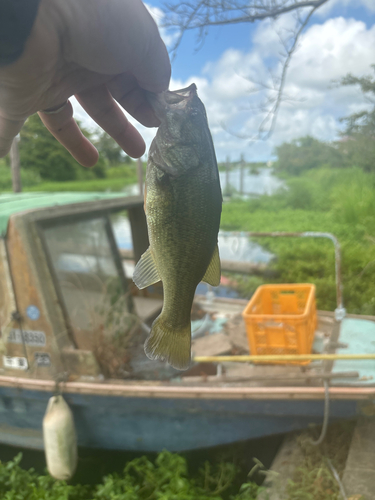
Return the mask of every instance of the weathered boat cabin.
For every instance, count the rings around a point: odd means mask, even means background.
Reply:
[[[123,223],[122,231],[129,234],[118,235],[125,239],[132,257],[137,260],[149,245],[142,197],[126,197],[115,194],[79,193],[6,194],[0,197],[0,320],[1,342],[0,369],[3,374],[16,375],[24,378],[55,379],[68,371],[71,376],[98,376],[101,372],[94,350],[109,341],[109,336],[127,336],[138,324],[138,320],[144,318],[162,305],[160,299],[144,301],[143,296],[134,297],[131,291],[130,276],[126,276],[126,266],[115,239],[114,222],[120,215]]]

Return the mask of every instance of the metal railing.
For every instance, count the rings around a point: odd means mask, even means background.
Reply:
[[[336,293],[336,300],[335,319],[340,322],[345,317],[346,311],[343,304],[343,300],[341,276],[341,248],[338,239],[333,234],[324,232],[314,232],[310,231],[306,232],[226,232],[220,232],[220,236],[263,237],[287,237],[304,238],[308,237],[329,239],[333,243],[335,252],[335,271]]]

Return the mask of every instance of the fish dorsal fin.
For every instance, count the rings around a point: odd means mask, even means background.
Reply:
[[[212,257],[210,263],[202,280],[204,282],[210,284],[208,285],[217,286],[220,284],[221,274],[221,270],[220,259],[219,255],[218,246],[216,246]]]
[[[143,289],[161,280],[159,273],[156,267],[155,261],[151,251],[150,246],[146,252],[142,255],[135,268],[133,275],[133,280],[136,285],[139,289]]]

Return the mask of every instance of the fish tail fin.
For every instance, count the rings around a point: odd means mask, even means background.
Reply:
[[[159,316],[153,323],[150,335],[147,339],[144,345],[144,349],[146,354],[149,359],[154,359],[165,360],[173,367],[179,370],[185,370],[189,368],[191,356],[191,326],[190,322],[183,328],[177,330],[173,329],[163,321],[162,316]]]

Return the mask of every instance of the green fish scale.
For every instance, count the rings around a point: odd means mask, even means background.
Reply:
[[[151,249],[156,261],[157,268],[163,283],[164,294],[163,317],[165,323],[172,328],[176,329],[190,323],[190,317],[191,307],[196,287],[203,277],[208,266],[217,243],[217,235],[220,221],[221,203],[221,193],[219,184],[210,171],[210,165],[201,165],[185,174],[178,177],[163,175],[157,167],[150,164],[147,175],[147,198],[146,211]]]

